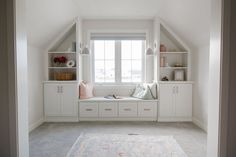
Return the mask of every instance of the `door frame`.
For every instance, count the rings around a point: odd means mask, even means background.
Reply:
[[[27,86],[23,87],[19,79],[25,78],[23,77],[19,77],[18,71],[21,66],[24,70],[28,69],[17,59],[17,54],[21,53],[25,53],[25,45],[27,44],[25,26],[25,17],[25,0],[7,0],[9,10],[8,14],[12,15],[6,18],[10,18],[10,21],[13,20],[13,23],[9,22],[10,29],[14,26],[14,39],[12,34],[8,32],[9,37],[9,42],[15,44],[11,44],[9,50],[8,49],[9,55],[8,62],[10,66],[11,72],[9,72],[10,80],[11,84],[9,87],[9,110],[10,118],[11,152],[12,152],[11,156],[28,157],[28,126],[26,126],[28,119],[26,111],[28,112],[27,108],[27,95],[18,93],[21,91],[26,91]],[[220,41],[217,46],[221,47],[219,51],[221,58],[217,61],[220,65],[219,71],[221,72],[218,79],[219,79],[217,86],[220,84],[218,93],[218,97],[210,99],[218,99],[220,103],[216,106],[218,109],[217,115],[215,114],[209,115],[210,119],[214,118],[216,116],[215,122],[214,123],[219,124],[214,126],[219,132],[212,137],[208,137],[208,145],[214,144],[213,149],[208,146],[208,152],[213,151],[217,152],[217,156],[223,157],[226,156],[227,144],[227,127],[228,115],[227,117],[228,109],[228,94],[229,86],[228,82],[229,78],[229,57],[230,51],[228,50],[229,46],[227,42],[229,39],[229,25],[230,21],[227,17],[230,13],[229,5],[231,0],[212,0],[213,8],[217,6],[216,11],[220,8],[220,15],[222,15],[222,19],[220,21],[212,21],[212,26],[218,25],[218,27],[224,26],[223,27],[220,32]],[[216,144],[212,143],[212,138],[218,142]],[[23,55],[21,59],[26,59],[27,61],[27,56]],[[208,134],[211,134],[212,129],[210,129]],[[211,40],[214,40],[213,35]],[[25,105],[21,102],[26,102]],[[23,86],[25,83],[23,80]],[[24,45],[22,48],[22,44]],[[208,123],[212,123],[211,121]],[[22,21],[18,20],[21,19]]]

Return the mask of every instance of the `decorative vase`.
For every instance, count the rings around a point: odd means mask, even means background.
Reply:
[[[160,60],[160,65],[161,67],[165,67],[166,57],[161,57]]]
[[[166,52],[167,50],[166,46],[163,44],[161,44],[160,47],[160,52]]]

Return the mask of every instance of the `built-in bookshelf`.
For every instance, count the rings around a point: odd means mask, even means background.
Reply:
[[[49,47],[46,55],[47,59],[46,76],[46,81],[78,81],[79,79],[79,54],[81,50],[80,49],[80,39],[81,34],[80,27],[80,22],[79,20],[75,20],[65,31],[61,33]]]
[[[157,58],[155,67],[156,66],[157,66],[156,71],[157,69],[156,76],[157,74],[156,80],[158,81],[162,81],[164,77],[168,79],[168,81],[175,81],[176,79],[176,75],[175,75],[177,71],[182,73],[181,74],[183,75],[183,80],[181,81],[189,81],[190,79],[191,73],[190,50],[184,42],[166,25],[161,21],[157,20],[158,21],[155,21],[154,29],[155,34],[154,39],[156,39],[155,44],[157,45],[156,48]]]

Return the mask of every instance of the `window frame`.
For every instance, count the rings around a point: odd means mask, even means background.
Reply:
[[[101,85],[101,84],[108,85],[131,85],[145,82],[146,75],[145,77],[146,69],[146,63],[145,52],[147,40],[143,40],[142,43],[142,49],[143,47],[142,54],[142,60],[141,58],[142,64],[142,72],[141,77],[142,75],[141,82],[122,82],[122,65],[121,67],[122,60],[121,56],[122,52],[121,47],[121,41],[123,40],[115,40],[115,60],[114,58],[115,64],[115,82],[95,82],[95,63],[94,46],[94,40],[91,40],[90,42],[91,48],[91,52],[92,58],[91,56],[92,77],[92,81],[94,84]]]
[[[142,61],[142,79],[140,83],[144,83],[146,80],[146,70],[147,72],[146,65],[146,58],[145,51],[147,47],[152,46],[151,44],[150,46],[150,33],[149,29],[109,29],[105,30],[99,29],[88,29],[86,35],[87,35],[87,39],[84,41],[87,41],[87,44],[90,45],[91,50],[90,57],[89,62],[90,60],[89,68],[90,70],[91,71],[86,74],[90,75],[90,80],[91,80],[93,84],[98,85],[135,85],[138,83],[132,82],[121,82],[121,76],[119,81],[116,76],[115,78],[115,82],[111,83],[107,82],[100,82],[102,83],[95,82],[95,80],[94,57],[95,57],[93,53],[94,51],[94,44],[92,44],[92,42],[91,37],[93,33],[105,33],[103,34],[110,33],[119,33],[121,34],[126,33],[130,34],[141,33],[145,34],[146,42],[144,42],[144,51]],[[115,70],[115,77],[117,74],[117,73],[121,75],[121,65],[119,70]],[[115,53],[115,69],[117,69],[116,65],[117,66],[118,65],[116,60],[117,56],[116,57],[117,53]],[[117,49],[116,45],[115,48],[116,49]],[[121,63],[121,59],[119,62]],[[120,48],[121,50],[121,47]],[[120,54],[121,56],[121,53]]]

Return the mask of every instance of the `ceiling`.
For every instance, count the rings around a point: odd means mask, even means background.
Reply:
[[[210,0],[26,0],[27,4],[26,6],[27,14],[27,23],[28,39],[29,43],[37,47],[46,48],[52,40],[78,16],[86,18],[95,18],[93,19],[101,18],[120,19],[124,18],[143,19],[150,19],[158,15],[171,28],[189,45],[194,48],[209,44],[210,20]]]

